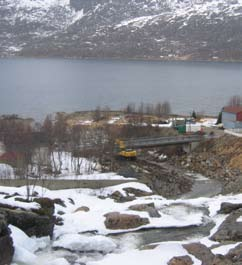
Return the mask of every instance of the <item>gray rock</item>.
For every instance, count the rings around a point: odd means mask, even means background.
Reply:
[[[8,226],[4,216],[2,215],[0,215],[0,265],[7,265],[11,264],[14,252],[13,242],[11,237],[10,235],[10,231],[8,228]]]
[[[124,196],[118,191],[113,192],[110,196],[115,202],[117,202],[121,203],[130,201],[135,200],[135,196]]]
[[[225,202],[221,204],[221,207],[218,213],[223,214],[228,214],[232,212],[241,208],[242,208],[242,203],[240,204],[234,204]]]
[[[26,233],[27,235],[32,236],[42,237],[43,236],[51,236],[51,238],[53,234],[54,222],[55,221],[52,217],[45,215],[42,216],[32,212],[28,211],[19,210],[15,210],[4,208],[0,208],[0,214],[4,215],[6,220],[8,224],[11,224],[18,227]]]
[[[240,262],[242,265],[242,244],[239,244],[239,245],[235,247],[236,248],[230,250],[228,254],[226,256],[228,259],[235,263]]]
[[[221,242],[228,241],[236,241],[234,242],[242,241],[242,222],[237,222],[237,220],[242,214],[242,209],[238,209],[238,210],[232,212],[220,226],[217,231],[214,235],[212,235],[211,239],[217,241]]]
[[[130,187],[126,188],[123,188],[123,189],[127,194],[127,195],[131,196],[135,195],[134,196],[138,197],[149,196],[153,194],[150,192],[148,192],[134,188]]]
[[[215,256],[214,255],[209,248],[208,249],[205,245],[198,243],[190,243],[192,244],[187,244],[182,246],[188,251],[188,253],[194,256],[198,259],[202,261],[202,265],[211,265],[213,264],[213,260]]]
[[[157,210],[156,211],[154,203],[150,203],[148,204],[140,204],[132,205],[128,208],[131,210],[138,211],[144,211],[148,212],[149,216],[154,218],[158,218],[161,217],[161,216]]]
[[[231,264],[235,265],[232,260],[231,260],[228,258],[222,255],[216,255],[212,263],[207,265],[233,265]],[[236,264],[239,265],[241,264]]]
[[[175,257],[171,259],[168,263],[168,265],[190,265],[194,264],[192,260],[189,256],[181,256],[179,257]]]

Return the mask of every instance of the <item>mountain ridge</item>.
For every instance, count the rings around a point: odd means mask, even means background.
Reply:
[[[242,61],[242,0],[198,0],[194,1],[188,0],[125,0],[121,2],[116,0],[12,0],[0,1],[0,49],[0,57],[17,56],[48,57],[97,58],[111,58],[165,60],[200,60],[229,61]]]

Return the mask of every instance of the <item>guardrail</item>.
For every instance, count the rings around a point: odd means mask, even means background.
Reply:
[[[125,143],[126,148],[133,148],[152,147],[170,145],[183,144],[195,142],[199,142],[204,140],[205,139],[204,136],[198,135],[194,135],[192,136],[180,136],[160,137],[152,137],[148,138],[148,137],[133,139],[124,140],[124,145]]]

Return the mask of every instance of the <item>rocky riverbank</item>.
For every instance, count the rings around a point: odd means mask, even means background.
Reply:
[[[11,199],[2,204],[3,200],[1,200],[0,207],[0,250],[1,248],[0,257],[0,265],[7,265],[11,263],[14,255],[15,249],[11,235],[11,231],[8,227],[9,225],[13,225],[19,228],[29,236],[42,237],[47,236],[52,237],[53,233],[54,225],[56,224],[56,220],[54,216],[54,201],[47,198],[41,198],[37,197],[30,201],[23,199],[20,195],[16,193],[13,194],[9,193],[5,193],[5,198]]]
[[[240,255],[242,238],[241,233],[242,199],[241,195],[222,196],[208,198],[201,196],[194,199],[166,199],[159,195],[155,195],[153,191],[145,185],[137,182],[129,182],[124,184],[97,189],[48,190],[40,187],[35,187],[34,195],[30,202],[26,201],[26,188],[0,187],[4,193],[0,194],[1,239],[7,239],[8,244],[3,245],[6,249],[2,258],[6,262],[1,264],[10,264],[13,253],[13,245],[15,249],[14,264],[35,265],[99,265],[120,264],[124,263],[146,265],[150,259],[151,265],[197,265],[201,264],[212,265],[220,265],[241,264],[242,260]],[[135,235],[141,234],[145,231],[144,235],[148,240],[149,232],[155,229],[158,233],[162,230],[164,234],[170,233],[169,241],[161,237],[155,240],[151,238],[143,244]],[[40,237],[47,236],[51,238],[46,245],[40,245],[36,236]],[[175,231],[179,229],[183,235],[178,239]],[[12,232],[13,244],[11,240],[10,229]],[[133,259],[137,263],[130,263]]]
[[[238,192],[242,191],[242,138],[240,138],[228,135],[225,135],[216,139],[212,139],[201,144],[190,154],[186,154],[179,156],[175,156],[171,157],[171,163],[173,163],[177,166],[192,172],[199,173],[207,177],[220,181],[223,185],[223,193]]]

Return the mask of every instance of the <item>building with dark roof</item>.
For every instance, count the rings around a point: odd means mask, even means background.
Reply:
[[[233,129],[242,128],[242,106],[226,106],[228,107],[224,107],[222,111],[222,122],[225,129]]]

